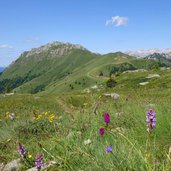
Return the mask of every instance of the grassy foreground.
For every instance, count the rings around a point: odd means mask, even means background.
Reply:
[[[169,148],[171,145],[171,103],[170,83],[166,84],[170,77],[170,72],[163,74],[161,78],[153,79],[153,83],[146,86],[134,86],[135,82],[141,80],[147,73],[138,74],[134,73],[121,76],[117,81],[119,85],[112,89],[108,89],[102,88],[101,90],[90,93],[77,92],[68,94],[48,95],[43,95],[15,94],[11,96],[6,96],[0,95],[0,163],[6,163],[19,157],[17,150],[17,142],[22,143],[28,152],[28,160],[24,161],[22,170],[26,170],[34,166],[35,155],[38,152],[42,153],[44,162],[51,160],[58,162],[58,165],[48,169],[52,171],[60,170],[87,171],[91,170],[94,171],[114,170],[123,171],[138,171],[153,170],[158,171],[162,170],[167,171],[171,170],[171,154],[169,154]],[[149,107],[149,103],[156,112],[157,122],[156,127],[150,135],[147,131],[146,118],[146,111]],[[107,92],[115,92],[119,94],[120,98],[116,100],[102,96]],[[104,113],[110,113],[111,121],[107,127],[102,117]],[[104,135],[100,137],[99,130],[100,127],[104,127],[105,131]],[[13,122],[9,117],[9,113],[15,113],[16,118]],[[106,154],[105,151],[108,146],[112,146],[112,152]],[[98,102],[97,114],[94,113],[94,108]],[[128,86],[120,86],[126,84]]]

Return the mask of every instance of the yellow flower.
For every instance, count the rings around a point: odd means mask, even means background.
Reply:
[[[49,118],[49,122],[52,123],[54,121],[50,119]]]
[[[6,115],[9,115],[9,112],[6,112]]]
[[[37,120],[43,117],[42,116],[40,113],[37,118]]]
[[[6,112],[6,116],[5,116],[8,120],[10,113],[8,112]]]
[[[30,154],[28,154],[28,158],[32,158],[32,155]]]
[[[53,114],[52,114],[48,117],[49,121],[50,122],[51,122],[55,119],[55,115]]]
[[[49,113],[47,112],[43,113],[46,115]]]

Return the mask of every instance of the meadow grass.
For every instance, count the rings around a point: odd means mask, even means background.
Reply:
[[[171,100],[170,88],[160,86],[160,82],[163,78],[157,82],[154,78],[151,82],[155,82],[154,86],[150,85],[144,87],[136,86],[130,90],[131,82],[126,75],[122,77],[118,79],[119,84],[130,84],[126,87],[122,87],[118,86],[113,89],[107,89],[105,88],[90,94],[81,92],[46,95],[39,94],[35,95],[23,94],[15,94],[12,96],[0,97],[0,163],[6,163],[12,160],[20,157],[16,149],[18,142],[22,143],[28,152],[32,157],[23,163],[23,170],[33,167],[36,153],[40,151],[43,155],[44,162],[51,160],[57,161],[58,165],[49,168],[50,171],[60,170],[87,171],[102,171],[106,170],[131,171],[167,171],[171,170],[171,157],[168,151],[171,144],[171,109],[170,104]],[[147,131],[146,120],[146,113],[149,103],[152,103],[155,111],[156,111],[157,123],[156,127],[150,135]],[[103,96],[104,92],[116,92],[120,94],[120,97],[117,101]],[[109,113],[111,121],[107,127],[102,117],[104,113]],[[133,75],[136,85],[146,74]],[[13,121],[9,119],[8,113],[15,113],[16,119]],[[105,134],[100,137],[99,130],[100,127],[105,127]],[[110,145],[113,147],[112,152],[106,154],[105,149]],[[99,103],[96,115],[93,111],[94,107],[96,103]],[[86,146],[84,142],[89,139],[92,142]]]

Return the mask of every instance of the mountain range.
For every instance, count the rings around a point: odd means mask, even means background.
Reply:
[[[155,60],[151,57],[145,58],[137,58],[121,52],[111,53],[106,54],[102,55],[101,54],[93,53],[82,46],[69,43],[52,42],[35,49],[22,53],[19,58],[6,68],[0,76],[0,93],[14,91],[12,92],[27,93],[39,93],[37,92],[51,93],[68,92],[78,90],[83,90],[89,88],[93,86],[102,84],[107,81],[112,73],[121,73],[127,70],[148,69],[154,69],[160,67],[166,67],[171,66],[170,60],[166,58],[161,57],[162,60]]]
[[[142,50],[144,49],[140,50],[130,51],[124,52],[127,54],[131,56],[140,57],[146,57],[150,55],[157,54],[159,54],[166,58],[171,59],[171,48],[168,48],[163,50],[157,49],[156,49]]]

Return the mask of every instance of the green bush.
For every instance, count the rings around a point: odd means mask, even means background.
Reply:
[[[110,78],[106,83],[106,86],[111,88],[116,86],[116,81]]]

